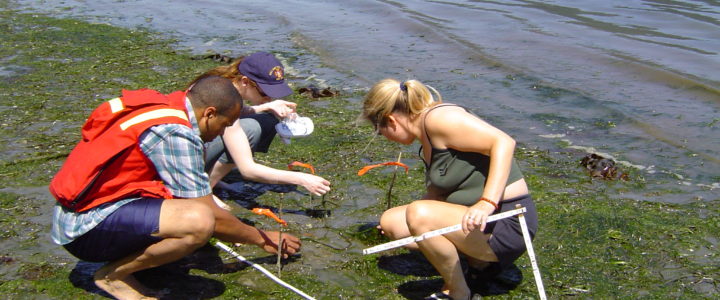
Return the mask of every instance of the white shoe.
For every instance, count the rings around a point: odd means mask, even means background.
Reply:
[[[277,132],[280,136],[285,144],[289,144],[291,138],[300,137],[304,137],[310,135],[314,129],[314,125],[311,119],[306,117],[300,117],[296,115],[284,119],[275,126]]]

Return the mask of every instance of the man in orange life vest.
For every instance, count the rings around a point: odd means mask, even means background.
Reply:
[[[123,91],[123,96],[103,103],[95,110],[82,128],[82,137],[50,184],[50,191],[58,201],[54,210],[52,236],[54,242],[63,246],[74,256],[86,261],[109,262],[95,273],[94,278],[96,285],[118,299],[137,299],[155,295],[134,279],[132,273],[178,260],[206,244],[211,236],[233,243],[254,244],[271,253],[277,253],[279,232],[261,230],[245,224],[227,211],[218,207],[213,200],[208,178],[204,170],[203,143],[213,140],[237,119],[242,109],[242,99],[230,80],[215,75],[199,81],[186,92],[176,92],[166,95],[147,89]],[[300,241],[292,235],[283,234],[283,253],[291,255],[300,250]]]

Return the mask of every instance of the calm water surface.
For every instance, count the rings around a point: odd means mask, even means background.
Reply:
[[[621,1],[510,1],[374,1],[370,0],[336,1],[187,1],[50,0],[46,1],[19,1],[34,9],[61,15],[81,16],[92,21],[130,27],[143,27],[170,34],[181,41],[179,47],[191,49],[195,53],[218,52],[236,56],[259,50],[273,51],[284,57],[300,57],[290,64],[297,85],[325,84],[350,90],[366,89],[381,78],[418,79],[440,90],[446,102],[464,104],[529,147],[555,150],[570,148],[578,152],[578,161],[584,152],[595,152],[613,157],[624,165],[638,167],[648,182],[648,190],[674,188],[681,193],[651,198],[643,193],[628,196],[652,201],[687,202],[696,199],[712,200],[720,197],[720,8],[720,1],[625,0]]]

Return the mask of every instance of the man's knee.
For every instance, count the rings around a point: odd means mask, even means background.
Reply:
[[[215,217],[210,207],[206,205],[198,205],[198,208],[193,210],[194,215],[191,220],[196,222],[194,227],[195,231],[194,232],[198,237],[200,242],[203,243],[207,242],[213,234],[215,225]]]
[[[211,209],[206,204],[194,202],[188,202],[183,208],[179,210],[176,216],[173,216],[173,221],[177,226],[182,228],[180,233],[190,244],[203,246],[208,241],[214,232],[215,222],[215,218]],[[175,201],[185,201],[183,200],[172,200]]]

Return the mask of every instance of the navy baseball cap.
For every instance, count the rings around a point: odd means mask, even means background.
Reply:
[[[238,67],[238,71],[258,84],[264,93],[271,98],[281,98],[292,94],[292,89],[286,84],[283,65],[272,54],[264,52],[257,52],[245,57]]]

